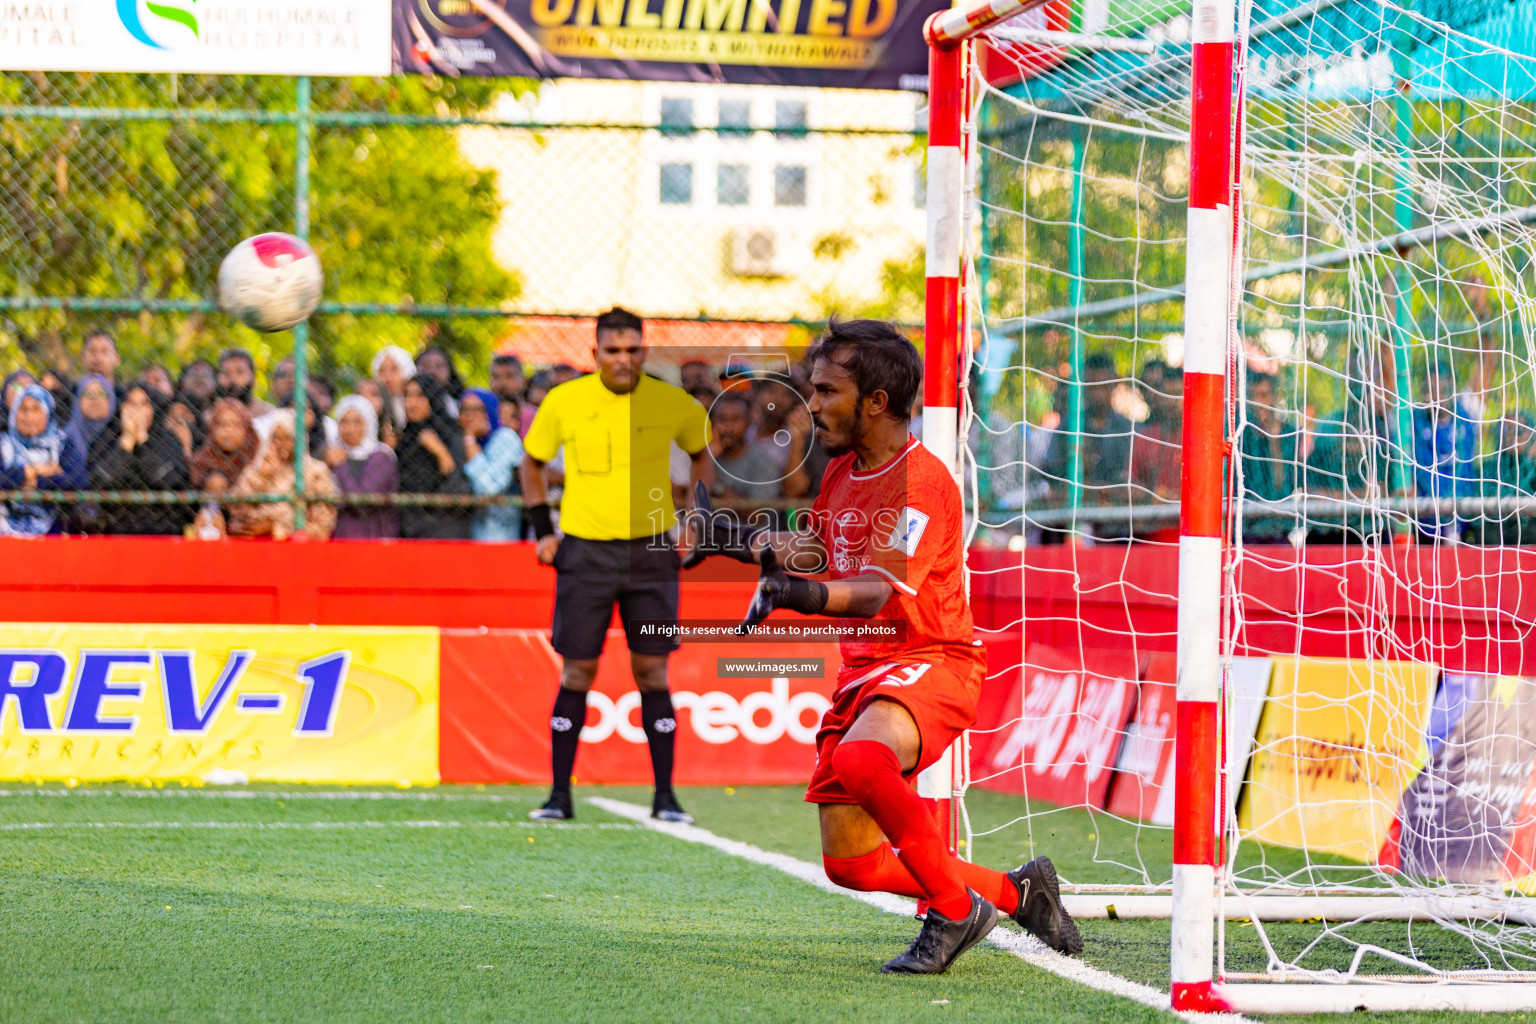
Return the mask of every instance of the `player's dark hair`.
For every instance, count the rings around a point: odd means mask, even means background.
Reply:
[[[913,343],[892,324],[878,320],[838,320],[834,318],[808,355],[807,362],[811,365],[820,360],[832,362],[844,369],[854,379],[859,401],[878,391],[886,392],[890,414],[904,422],[909,421],[923,378],[923,362]]]
[[[243,361],[254,373],[254,360],[250,352],[242,348],[233,347],[222,350],[218,357],[218,365],[222,366],[225,362],[234,360]]]
[[[596,332],[599,336],[606,331],[632,330],[638,333],[643,333],[643,320],[635,314],[625,309],[616,306],[598,317],[596,321]]]
[[[497,366],[512,365],[521,369],[523,364],[521,359],[517,355],[508,353],[494,355],[491,362],[491,366]]]
[[[729,390],[716,397],[710,405],[711,414],[725,403],[739,404],[746,415],[750,418],[754,405],[745,392],[737,390]]]

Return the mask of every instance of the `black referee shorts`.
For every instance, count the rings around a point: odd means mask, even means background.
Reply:
[[[552,648],[563,657],[580,661],[599,658],[613,610],[616,603],[631,653],[664,656],[680,646],[671,628],[676,625],[678,615],[680,558],[670,538],[605,541],[593,541],[567,535],[561,539],[554,562],[557,578],[552,635]]]

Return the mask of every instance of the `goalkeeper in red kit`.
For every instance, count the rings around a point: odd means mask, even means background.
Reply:
[[[832,457],[806,529],[791,533],[753,531],[716,512],[700,529],[685,566],[718,554],[761,565],[759,585],[742,631],[748,631],[776,608],[841,618],[843,667],[817,736],[817,762],[805,800],[819,806],[824,865],[831,881],[856,890],[883,891],[926,900],[929,908],[917,939],[881,969],[887,973],[940,974],[1007,914],[1059,952],[1080,953],[1081,935],[1061,904],[1054,867],[1044,856],[1005,874],[964,862],[950,852],[934,816],[913,788],[917,773],[937,761],[973,721],[985,667],[963,583],[964,548],[961,495],[947,468],[909,433],[910,412],[922,380],[922,361],[912,344],[890,324],[877,321],[834,322],[810,352],[812,395],[809,404],[818,438]]]

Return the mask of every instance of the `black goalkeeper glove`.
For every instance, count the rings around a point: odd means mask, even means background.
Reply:
[[[681,564],[682,569],[692,568],[713,555],[722,555],[749,565],[756,561],[752,552],[752,541],[762,530],[739,523],[733,514],[716,516],[708,490],[702,482],[696,482],[694,510],[687,515],[691,518],[696,515],[700,521],[688,555]]]
[[[822,614],[827,602],[829,589],[821,582],[786,573],[779,568],[776,555],[771,547],[764,547],[761,553],[761,571],[757,589],[745,618],[737,628],[738,635],[746,635],[776,608],[784,608],[807,615]]]

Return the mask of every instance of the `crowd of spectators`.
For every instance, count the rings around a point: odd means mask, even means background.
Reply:
[[[1247,369],[1244,415],[1232,454],[1246,504],[1243,534],[1249,543],[1331,543],[1373,541],[1405,529],[1425,539],[1511,544],[1536,542],[1536,516],[1527,508],[1504,507],[1512,500],[1536,498],[1536,422],[1527,414],[1487,417],[1473,392],[1457,388],[1451,364],[1431,359],[1421,374],[1421,393],[1411,398],[1404,420],[1412,434],[1401,441],[1393,391],[1375,375],[1354,366],[1340,383],[1343,397],[1336,412],[1320,415],[1295,408],[1279,377],[1252,366]],[[1101,519],[1091,509],[1176,503],[1180,495],[1183,372],[1161,360],[1146,361],[1138,378],[1124,376],[1106,354],[1086,358],[1076,398],[1081,435],[1072,430],[1071,384],[1058,383],[1053,410],[1039,424],[1025,424],[1021,464],[1033,482],[1001,497],[1001,507],[1061,508],[1075,502],[1087,524]],[[1118,516],[1100,535],[1130,536],[1139,532],[1132,521]],[[1068,531],[1051,529],[1038,539],[1064,539]],[[1295,507],[1300,497],[1315,500],[1311,511]],[[1148,518],[1153,531],[1167,524]]]
[[[567,363],[528,371],[516,355],[496,354],[488,367],[488,386],[467,386],[451,354],[434,344],[415,354],[393,345],[377,351],[364,375],[341,397],[327,375],[308,375],[302,431],[295,412],[296,369],[290,358],[271,367],[260,395],[256,362],[245,349],[227,349],[214,361],[196,360],[175,373],[159,363],[125,374],[116,342],[105,330],[84,338],[76,373],[15,371],[2,382],[7,429],[0,436],[0,490],[31,492],[0,503],[0,535],[91,534],[267,537],[282,540],[301,530],[310,539],[434,538],[508,542],[526,536],[519,502],[523,438],[547,392],[581,374]],[[744,369],[695,360],[676,368],[683,387],[709,410],[718,465],[716,496],[723,504],[782,504],[813,497],[827,460],[815,439],[808,408],[809,378],[802,366],[767,378]],[[563,465],[558,458],[546,468],[550,484],[558,491]],[[678,497],[685,498],[687,456],[679,452]],[[302,504],[294,454],[302,436]],[[49,492],[97,492],[51,500]]]

